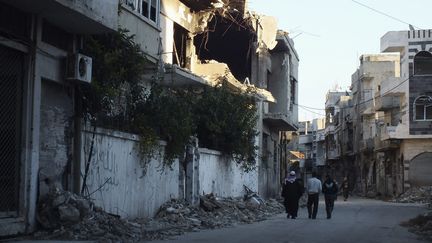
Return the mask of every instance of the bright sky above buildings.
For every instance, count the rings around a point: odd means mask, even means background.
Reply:
[[[359,55],[368,54],[380,53],[380,37],[389,31],[409,30],[408,25],[373,11],[351,0],[295,0],[249,0],[249,9],[265,15],[275,16],[278,20],[279,28],[288,31],[293,39],[300,59],[299,74],[299,105],[309,107],[322,109],[323,110],[307,109],[299,106],[299,120],[310,120],[324,114],[325,94],[337,85],[344,90],[349,88],[351,80],[351,75],[359,65]],[[432,0],[354,0],[363,4],[422,29],[432,29]]]

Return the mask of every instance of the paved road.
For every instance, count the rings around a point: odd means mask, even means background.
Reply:
[[[406,228],[399,226],[400,222],[412,218],[419,214],[428,211],[425,207],[413,204],[397,204],[365,199],[351,199],[347,202],[341,201],[336,202],[332,219],[326,219],[324,205],[321,198],[317,220],[308,219],[306,209],[300,209],[299,218],[295,219],[288,219],[283,215],[278,215],[271,219],[258,223],[247,225],[240,225],[230,228],[189,233],[178,237],[168,241],[153,241],[156,242],[167,242],[190,243],[197,242],[214,243],[223,243],[240,242],[251,243],[266,242],[299,243],[303,242],[307,243],[324,242],[336,243],[340,242],[377,243],[409,243],[424,242],[417,239],[417,236],[408,232]]]

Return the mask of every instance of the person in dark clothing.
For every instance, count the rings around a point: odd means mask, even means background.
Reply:
[[[303,190],[303,185],[300,180],[296,179],[296,175],[294,171],[291,171],[289,175],[285,180],[283,184],[282,195],[283,198],[284,196],[284,204],[288,218],[291,216],[292,219],[295,219],[297,216],[299,204],[299,200],[303,193],[304,189]]]
[[[331,217],[334,206],[334,201],[336,200],[338,191],[338,187],[336,182],[329,176],[331,175],[326,175],[326,179],[324,182],[322,189],[323,192],[325,197],[325,203],[326,207],[327,219],[330,219]]]
[[[349,184],[347,176],[346,178],[345,176],[341,186],[342,188],[342,192],[344,199],[344,201],[347,201],[349,194]]]

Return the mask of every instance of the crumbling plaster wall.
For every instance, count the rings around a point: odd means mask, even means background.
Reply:
[[[68,178],[66,174],[67,166],[72,163],[73,125],[73,100],[71,92],[68,88],[47,80],[42,80],[41,99],[40,141],[39,164],[39,192],[41,196],[47,193],[50,185],[54,185],[58,187],[63,188],[68,183]]]
[[[152,217],[157,211],[160,206],[171,198],[178,198],[179,194],[179,169],[178,160],[175,161],[171,168],[164,168],[161,163],[163,154],[163,144],[160,146],[161,154],[156,157],[151,159],[147,166],[144,165],[144,161],[139,154],[139,143],[138,136],[131,134],[103,129],[97,128],[95,137],[93,151],[91,155],[90,166],[87,180],[88,192],[93,193],[90,198],[93,198],[96,205],[101,207],[108,212],[127,218],[146,217]],[[92,134],[93,128],[88,128],[82,132],[81,172],[84,176],[85,170],[85,163],[88,159],[92,138]]]
[[[200,154],[199,165],[199,175],[200,193],[206,194],[211,193],[221,197],[238,197],[243,196],[245,192],[243,186],[245,185],[254,191],[258,191],[258,174],[256,170],[247,173],[243,172],[241,167],[237,165],[234,161],[222,155],[220,152],[212,150],[200,148],[199,150]]]
[[[273,95],[277,101],[276,103],[271,103],[269,109],[270,112],[275,113],[280,113],[287,114],[289,107],[289,101],[290,87],[289,83],[290,77],[290,65],[289,56],[284,52],[277,52],[271,54],[272,66],[272,70],[271,75],[269,81],[268,80],[269,85],[268,89]]]

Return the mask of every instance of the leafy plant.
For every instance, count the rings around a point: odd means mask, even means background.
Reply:
[[[225,154],[233,158],[247,171],[254,169],[257,150],[254,142],[257,134],[255,127],[257,119],[257,110],[255,101],[249,91],[244,94],[233,92],[223,81],[219,86],[195,90],[191,88],[177,89],[158,85],[156,80],[152,80],[151,90],[147,89],[142,77],[147,72],[145,68],[146,60],[139,46],[133,42],[133,36],[128,36],[126,30],[121,30],[115,34],[86,37],[85,53],[93,57],[93,79],[90,87],[82,87],[83,99],[83,114],[90,119],[96,125],[140,134],[140,151],[142,155],[151,156],[159,145],[159,139],[166,141],[164,160],[165,166],[171,166],[175,158],[182,158],[186,146],[189,142],[191,136],[197,136],[201,147],[219,150]]]

